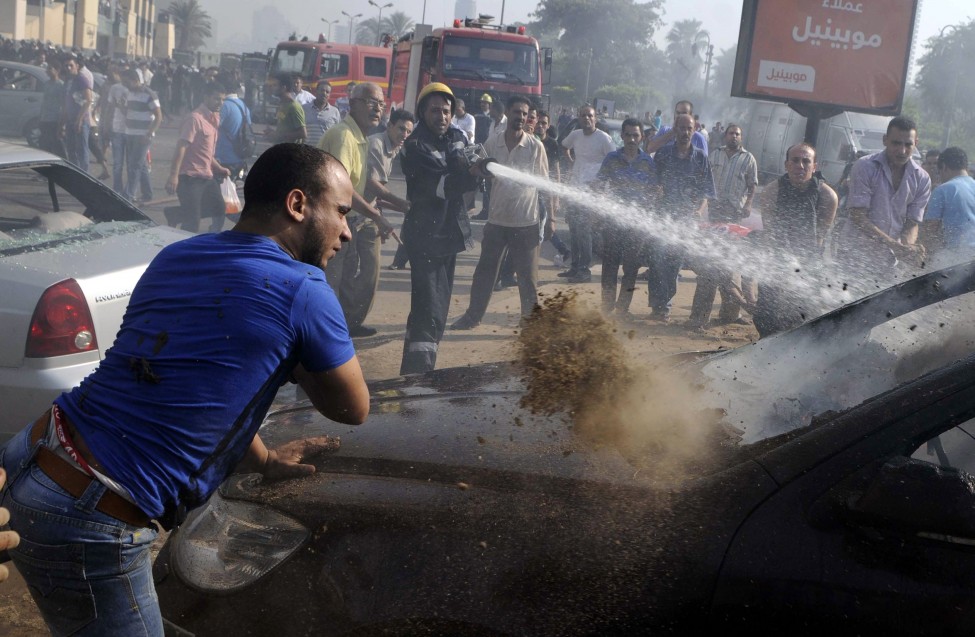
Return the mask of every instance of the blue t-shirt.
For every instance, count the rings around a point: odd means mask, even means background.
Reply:
[[[962,175],[953,178],[936,188],[933,192],[925,214],[924,220],[942,220],[945,247],[949,249],[965,248],[975,248],[975,180],[970,176]]]
[[[630,201],[645,201],[652,193],[652,189],[657,183],[657,177],[656,168],[652,157],[641,149],[632,162],[628,160],[623,149],[619,149],[608,154],[604,159],[595,180],[608,183],[614,194]]]
[[[708,141],[700,131],[696,131],[692,134],[691,141],[692,145],[702,151],[705,157],[709,156]],[[661,125],[652,139],[655,140],[662,136],[671,130],[672,127],[667,125]],[[664,146],[673,146],[675,142],[672,140]]]
[[[138,506],[151,517],[157,517],[181,503],[190,509],[202,503],[241,460],[279,389],[299,363],[313,373],[337,368],[351,359],[355,353],[340,304],[320,268],[298,262],[266,236],[232,232],[200,235],[168,246],[154,259],[134,289],[117,338],[96,370],[74,389],[56,399],[102,465],[105,473],[127,489]]]
[[[250,122],[251,118],[244,103],[239,98],[227,97],[223,101],[219,115],[220,122],[217,143],[215,149],[215,158],[221,165],[232,166],[243,163],[243,159],[238,156],[234,150],[233,142],[239,135],[240,130],[246,117],[246,121]]]
[[[714,197],[715,193],[712,175],[708,158],[697,148],[692,145],[689,157],[681,158],[677,155],[675,144],[667,144],[653,155],[659,184],[662,186],[663,196],[660,209],[667,214],[678,217],[689,216],[699,209],[704,199]]]

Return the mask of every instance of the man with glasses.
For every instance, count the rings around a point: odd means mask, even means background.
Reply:
[[[762,214],[764,233],[761,239],[769,254],[783,255],[781,259],[794,258],[801,264],[798,276],[807,277],[822,265],[825,237],[834,220],[838,201],[837,195],[819,174],[815,148],[807,143],[800,143],[788,148],[784,176],[766,186],[760,196],[759,206]],[[759,281],[757,302],[753,316],[754,324],[762,337],[795,327],[803,323],[807,315],[798,294],[788,292],[794,288],[787,279]]]
[[[360,268],[360,260],[371,263],[373,255],[379,252],[377,241],[384,242],[394,230],[379,210],[365,199],[368,180],[368,165],[369,143],[365,133],[377,126],[385,107],[381,88],[373,83],[360,83],[353,88],[349,101],[349,115],[325,132],[318,146],[338,159],[347,170],[354,186],[353,209],[346,217],[352,233],[352,241],[330,261],[326,270],[327,280],[335,291],[347,317],[364,303],[370,305],[376,286],[356,275]],[[352,336],[371,335],[360,331]]]

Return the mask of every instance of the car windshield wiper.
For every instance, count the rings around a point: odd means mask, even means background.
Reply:
[[[512,78],[518,82],[519,84],[524,85],[526,84],[526,81],[519,76],[519,75],[507,72],[504,72],[505,77],[508,78]]]
[[[461,68],[457,69],[452,69],[448,71],[449,75],[461,73],[469,74],[479,80],[484,81],[486,78],[479,72],[472,69],[468,69]]]

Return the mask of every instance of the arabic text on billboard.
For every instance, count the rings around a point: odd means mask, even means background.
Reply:
[[[758,2],[748,69],[746,91],[750,96],[841,105],[854,109],[890,110],[898,108],[904,85],[908,57],[910,53],[915,3],[903,0],[864,0],[860,2],[837,0],[766,0]]]

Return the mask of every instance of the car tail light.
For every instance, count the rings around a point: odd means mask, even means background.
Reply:
[[[311,534],[301,523],[266,506],[225,499],[216,492],[206,505],[193,512],[170,541],[174,568],[183,581],[200,590],[226,593],[236,591],[253,583],[285,561],[306,542]]]
[[[36,307],[31,321],[25,356],[36,358],[58,356],[98,349],[92,317],[85,297],[78,283],[71,278],[49,287],[42,296]]]

